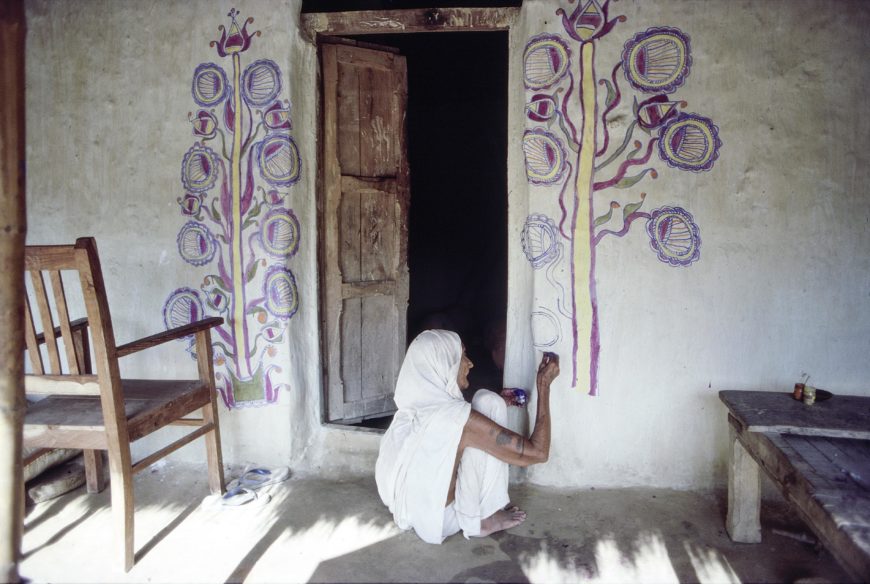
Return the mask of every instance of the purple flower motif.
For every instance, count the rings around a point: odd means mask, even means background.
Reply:
[[[261,222],[260,237],[261,244],[268,254],[277,258],[290,258],[297,252],[299,245],[300,224],[292,210],[277,208],[269,212]]]
[[[275,189],[271,189],[268,191],[263,191],[263,199],[266,204],[270,206],[274,206],[281,205],[287,193],[282,193]]]
[[[277,343],[282,341],[283,336],[284,328],[273,325],[267,325],[262,328],[262,335],[268,342],[273,343]]]
[[[190,216],[196,216],[200,211],[202,204],[202,198],[201,194],[195,193],[185,193],[184,197],[177,199],[183,215]]]
[[[567,74],[570,64],[570,51],[566,42],[558,35],[542,34],[530,39],[525,48],[524,55],[524,82],[527,89],[543,89],[557,83]]]
[[[204,307],[197,291],[187,287],[183,287],[172,292],[164,303],[163,312],[163,317],[164,325],[167,330],[177,327],[189,324],[192,322],[202,319],[205,315]],[[192,338],[192,335],[186,338]]]
[[[659,94],[642,102],[636,106],[636,115],[639,127],[650,130],[657,128],[678,114],[676,107],[682,104],[685,108],[685,102],[669,101],[666,94]]]
[[[590,42],[608,33],[615,25],[617,21],[624,22],[626,17],[620,16],[608,22],[609,0],[605,1],[603,5],[597,0],[588,0],[579,3],[574,11],[570,16],[561,8],[557,9],[556,15],[562,17],[562,23],[567,33],[574,39],[581,42]]]
[[[230,54],[246,51],[249,47],[253,36],[260,36],[260,30],[253,33],[247,33],[247,25],[255,20],[251,17],[248,18],[240,30],[236,18],[240,13],[234,8],[227,14],[231,19],[231,23],[228,31],[221,24],[218,29],[221,33],[221,40],[209,42],[211,47],[217,47],[218,56],[225,57]]]
[[[209,190],[214,186],[218,173],[218,163],[216,155],[212,150],[197,142],[184,156],[182,164],[181,180],[185,189],[194,192],[201,192]]]
[[[668,27],[657,27],[638,34],[625,43],[622,58],[622,63],[626,79],[636,89],[649,93],[656,92],[671,93],[681,86],[689,73],[692,62],[690,54],[690,41],[689,36],[677,29]]]
[[[262,177],[273,186],[289,186],[297,182],[301,176],[301,159],[296,142],[287,134],[271,134],[260,143],[257,154],[257,159]]]
[[[207,107],[212,106],[222,101],[228,93],[228,83],[226,75],[223,69],[218,65],[214,63],[203,63],[198,66],[194,73],[192,85],[192,93],[194,101],[199,105],[203,107]]]
[[[210,275],[206,276],[201,286],[201,290],[205,293],[208,305],[219,313],[226,312],[228,305],[228,294],[222,282],[217,276]]]
[[[550,264],[560,256],[560,245],[557,227],[552,219],[543,214],[532,214],[527,217],[521,238],[523,252],[534,269],[539,269]]]
[[[660,157],[671,167],[694,172],[709,171],[713,166],[715,161],[718,157],[722,142],[719,137],[718,128],[710,119],[696,114],[683,113],[670,121],[661,129],[658,141],[658,149]]]
[[[292,129],[289,102],[286,108],[280,102],[276,102],[269,107],[263,115],[264,124],[271,130],[288,130]]]
[[[299,305],[298,292],[295,278],[290,270],[277,264],[268,270],[264,279],[263,290],[265,298],[265,306],[269,313],[278,318],[284,320],[290,319],[297,312]]]
[[[179,253],[184,260],[189,263],[196,266],[201,266],[210,262],[216,253],[217,248],[217,244],[215,239],[208,227],[201,223],[194,221],[189,221],[182,228],[177,237],[177,244]]]
[[[241,82],[242,95],[247,103],[253,106],[265,106],[274,100],[281,91],[281,71],[275,62],[267,59],[262,59],[251,63],[245,70]]]
[[[650,240],[650,246],[656,253],[659,260],[672,266],[688,266],[700,258],[701,239],[698,227],[690,213],[681,207],[663,207],[653,211],[645,227]]]
[[[552,133],[539,129],[535,129],[524,133],[522,145],[524,152],[528,179],[530,183],[540,185],[548,185],[556,183],[561,179],[565,169],[567,160],[566,152],[560,140]]]
[[[199,110],[196,116],[189,115],[189,120],[193,127],[193,131],[194,135],[206,139],[214,137],[216,135],[217,127],[217,119],[213,114],[205,110]]]
[[[545,122],[553,117],[558,112],[558,105],[553,97],[545,94],[534,94],[526,107],[526,114],[529,119],[536,122]]]

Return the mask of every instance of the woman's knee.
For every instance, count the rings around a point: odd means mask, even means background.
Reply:
[[[503,426],[507,418],[507,406],[503,398],[498,394],[492,391],[485,389],[480,389],[473,395],[471,408]]]

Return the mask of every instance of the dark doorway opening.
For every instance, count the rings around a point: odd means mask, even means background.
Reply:
[[[507,303],[507,89],[508,32],[458,32],[355,36],[356,40],[397,48],[408,60],[408,110],[407,127],[411,185],[409,237],[410,298],[408,314],[408,342],[426,328],[442,328],[457,331],[475,365],[469,376],[472,391],[482,387],[499,390],[502,383],[504,329]]]

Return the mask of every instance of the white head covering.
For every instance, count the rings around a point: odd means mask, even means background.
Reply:
[[[441,543],[444,508],[462,432],[469,416],[471,407],[464,399],[457,380],[462,354],[461,340],[456,333],[440,330],[429,330],[420,334],[409,346],[398,377],[394,399],[399,409],[381,442],[376,468],[376,480],[381,498],[390,509],[398,526],[403,529],[413,528],[423,540],[432,543]]]
[[[462,344],[459,336],[455,332],[443,330],[427,330],[418,335],[409,346],[398,377],[394,400],[399,409],[417,409],[439,404],[449,400],[464,400],[457,380],[462,354]]]

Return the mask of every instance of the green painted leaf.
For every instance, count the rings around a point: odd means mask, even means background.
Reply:
[[[613,209],[614,208],[610,207],[607,213],[595,219],[594,226],[598,227],[608,222],[612,217],[613,213]]]
[[[634,176],[624,178],[614,185],[615,188],[623,189],[632,187],[640,181],[646,174],[653,169],[649,168],[644,170],[640,173]]]
[[[595,167],[595,171],[599,171],[607,166],[611,163],[623,152],[624,152],[631,140],[634,129],[637,124],[634,120],[627,130],[622,143],[619,148],[615,150],[607,160]],[[637,150],[634,151],[636,154]]]
[[[259,266],[260,262],[259,260],[254,260],[249,266],[246,272],[246,277],[245,275],[246,282],[251,282],[256,275],[257,270]]]
[[[214,283],[224,291],[230,292],[230,288],[227,284],[223,278],[217,275],[213,275],[210,277],[214,278]]]
[[[571,134],[565,124],[562,115],[558,115],[559,123],[563,133],[566,137],[566,141],[569,147],[575,152],[579,152],[579,145],[571,138]]]
[[[616,98],[616,92],[613,86],[609,80],[601,80],[605,85],[607,89],[607,96],[605,102],[605,108],[610,106],[614,102]]]
[[[623,219],[627,218],[627,217],[641,208],[644,202],[644,199],[641,199],[641,201],[634,203],[629,204],[624,207],[623,212]]]

